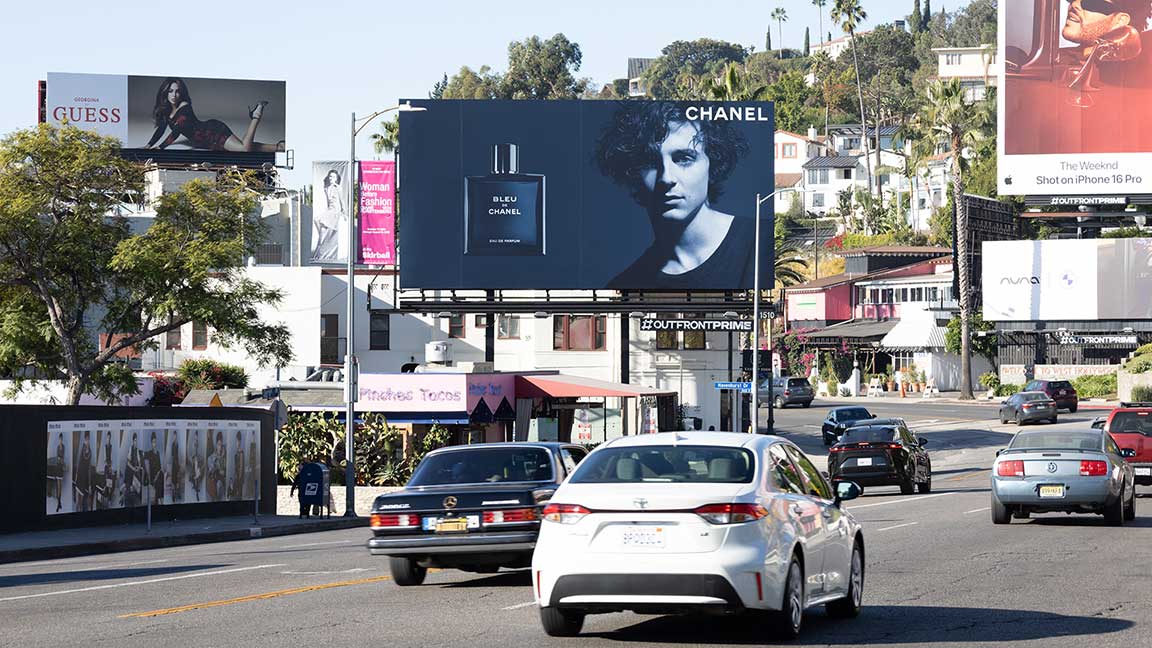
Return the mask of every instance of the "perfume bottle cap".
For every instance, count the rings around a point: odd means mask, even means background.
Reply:
[[[493,173],[502,174],[513,174],[518,173],[518,145],[510,143],[502,143],[494,146],[493,169]]]

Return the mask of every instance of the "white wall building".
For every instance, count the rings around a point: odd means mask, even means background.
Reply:
[[[994,46],[988,45],[967,47],[932,48],[938,57],[938,79],[959,79],[965,90],[966,98],[972,101],[983,100],[988,87],[996,87],[1001,65]]]

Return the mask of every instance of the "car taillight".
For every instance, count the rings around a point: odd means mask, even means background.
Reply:
[[[420,526],[420,516],[411,514],[372,514],[370,517],[370,525],[371,529],[394,529],[415,528]]]
[[[1027,403],[1022,405],[1023,409],[1030,409],[1034,407],[1034,404],[1032,403]]]
[[[1021,460],[1009,460],[1000,462],[997,466],[997,476],[1009,476],[1020,477],[1024,476],[1024,462]]]
[[[767,510],[758,504],[736,503],[714,504],[699,507],[693,511],[709,522],[715,524],[733,524],[753,521],[768,515]]]
[[[1107,462],[1094,460],[1082,460],[1080,463],[1080,470],[1079,472],[1081,476],[1103,476],[1107,474],[1108,470]]]
[[[587,509],[579,505],[569,504],[548,504],[543,510],[543,519],[552,522],[558,522],[564,524],[574,524],[591,512]]]
[[[787,389],[785,389],[783,393],[784,396],[788,396],[791,395],[791,391]]]
[[[890,449],[899,449],[903,447],[898,443],[888,443],[883,446],[884,447]]]
[[[538,517],[536,509],[532,508],[523,508],[521,509],[512,509],[489,511],[484,511],[482,517],[484,525],[514,524],[537,521]]]
[[[846,449],[845,448],[840,446],[832,446],[829,451],[834,453],[837,452],[842,452]]]

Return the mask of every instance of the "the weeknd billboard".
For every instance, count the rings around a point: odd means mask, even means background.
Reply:
[[[734,290],[752,288],[756,196],[773,192],[774,115],[771,102],[553,101],[480,101],[412,100],[426,110],[401,112],[400,183],[404,204],[401,229],[401,287],[410,288]],[[761,286],[772,286],[772,203],[761,204]]]

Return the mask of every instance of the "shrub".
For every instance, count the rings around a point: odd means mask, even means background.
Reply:
[[[147,373],[154,379],[153,395],[150,405],[155,406],[169,406],[181,403],[188,392],[184,381],[177,377],[167,375],[157,371]]]
[[[979,376],[978,381],[980,385],[987,389],[996,390],[1001,384],[1000,380],[997,374],[993,372],[987,372]]]
[[[1138,355],[1129,360],[1124,367],[1125,371],[1132,373],[1144,373],[1152,371],[1152,355]]]
[[[244,369],[238,366],[220,363],[210,359],[188,359],[181,363],[177,370],[177,375],[183,382],[186,389],[205,389],[242,388],[248,385],[248,377]]]
[[[1005,397],[1010,396],[1020,391],[1022,385],[1016,384],[1001,384],[996,388],[995,393],[997,397]]]
[[[1141,385],[1133,387],[1131,394],[1131,400],[1135,402],[1152,402],[1152,386]]]
[[[1134,355],[1138,356],[1143,355],[1152,355],[1152,343],[1142,345],[1135,350]]]
[[[1071,381],[1073,386],[1076,390],[1079,397],[1084,398],[1097,398],[1109,396],[1115,394],[1117,390],[1117,378],[1115,373],[1110,374],[1083,376],[1076,378]]]

